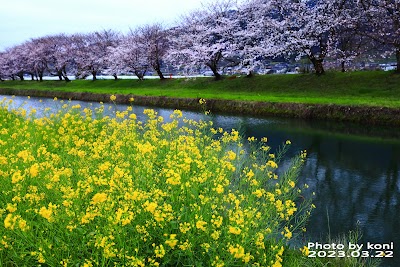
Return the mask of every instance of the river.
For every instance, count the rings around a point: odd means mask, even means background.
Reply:
[[[276,118],[259,118],[244,116],[232,116],[218,115],[206,116],[199,113],[186,111],[183,116],[192,119],[212,119],[215,127],[221,127],[228,131],[233,128],[239,129],[244,136],[253,136],[257,138],[268,137],[269,146],[276,149],[287,140],[291,140],[292,146],[287,155],[289,157],[298,153],[302,150],[307,150],[308,156],[299,179],[299,184],[308,184],[315,195],[309,195],[304,197],[312,197],[316,207],[307,225],[307,231],[303,241],[305,245],[309,242],[327,242],[329,235],[332,239],[357,228],[362,232],[362,237],[359,243],[367,247],[367,242],[380,244],[393,242],[394,249],[393,258],[384,259],[381,266],[400,266],[400,133],[398,129],[382,128],[371,127],[367,125],[360,125],[321,121],[311,121]],[[25,109],[51,106],[54,109],[60,108],[62,104],[52,99],[38,98],[14,97],[14,106],[18,107],[26,100]],[[167,119],[173,110],[160,108],[154,108],[159,114]],[[145,107],[135,106],[134,110],[140,120],[145,120],[145,116],[141,115]],[[77,101],[72,101],[73,105],[79,103],[83,107],[90,105],[95,106],[100,104]],[[105,104],[113,109],[125,109],[127,105],[113,105]]]

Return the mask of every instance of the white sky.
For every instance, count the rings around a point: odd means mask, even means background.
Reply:
[[[156,22],[161,22],[171,26],[178,20],[181,15],[201,7],[202,3],[206,3],[212,0],[110,0],[106,1],[102,0],[63,0],[59,1],[49,0],[2,0],[0,7],[0,52],[6,48],[21,43],[32,38],[61,33],[70,33],[98,31],[104,29],[111,29],[125,33],[131,28],[141,25]]]

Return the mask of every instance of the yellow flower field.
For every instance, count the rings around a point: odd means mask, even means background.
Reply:
[[[1,100],[0,115],[0,214],[2,226],[0,230],[0,266],[220,266],[283,266],[287,242],[302,228],[311,207],[307,200],[300,207],[296,204],[302,189],[297,186],[297,178],[305,153],[296,157],[283,175],[278,176],[279,161],[290,143],[283,144],[282,152],[271,153],[265,137],[259,142],[254,139],[244,140],[236,130],[213,129],[210,122],[186,120],[178,109],[171,114],[172,121],[166,122],[153,110],[144,110],[149,120],[140,122],[130,107],[111,116],[104,116],[104,106],[96,109],[83,108],[64,103],[58,112],[39,118],[34,117],[36,110],[8,110],[11,98]]]

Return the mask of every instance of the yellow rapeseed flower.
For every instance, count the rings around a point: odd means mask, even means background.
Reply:
[[[17,153],[17,157],[21,158],[22,160],[23,158],[24,163],[29,161],[33,161],[34,159],[32,155],[31,155],[29,151],[25,150],[23,150]]]
[[[211,266],[216,267],[224,267],[225,265],[225,263],[218,257],[220,256],[216,256],[214,261],[212,262]]]
[[[236,159],[236,153],[231,150],[227,152],[228,159],[232,161]]]
[[[22,231],[26,231],[29,230],[29,226],[28,226],[26,221],[25,220],[21,218],[21,219],[18,220],[18,226]]]
[[[17,170],[19,171],[14,172],[12,176],[12,180],[11,180],[13,184],[18,183],[20,181],[24,180],[24,176],[21,175],[21,171]]]
[[[153,202],[148,203],[147,201],[147,205],[145,202],[145,207],[146,205],[145,209],[151,213],[154,214],[155,211],[158,205],[157,203]]]
[[[215,192],[217,192],[218,194],[222,194],[224,191],[224,187],[220,184],[219,184],[214,188]]]
[[[254,177],[255,174],[254,173],[251,169],[246,175],[247,178],[251,178]]]
[[[300,248],[300,250],[304,256],[308,256],[309,254],[309,248],[306,246],[302,247],[304,248]]]
[[[229,246],[228,250],[234,257],[235,258],[239,259],[244,257],[245,255],[244,251],[245,252],[243,247],[238,244],[234,245],[236,246]]]
[[[93,196],[92,201],[92,203],[95,204],[101,203],[106,201],[107,199],[107,194],[105,193],[97,193]]]
[[[250,142],[255,142],[257,140],[253,135],[252,137],[248,137],[247,140]]]
[[[15,212],[17,210],[17,206],[14,202],[14,204],[7,203],[6,210],[11,213]]]
[[[174,110],[173,114],[176,115],[177,118],[181,118],[183,115],[181,110]]]
[[[196,222],[196,228],[203,231],[206,231],[205,225],[206,227],[207,223],[207,222],[200,220]]]
[[[11,213],[9,213],[4,220],[4,227],[7,229],[14,229],[15,220],[13,220],[13,214]]]
[[[191,225],[189,223],[185,222],[184,223],[180,223],[179,228],[180,231],[184,234],[189,231],[190,231],[191,227]]]
[[[253,194],[259,198],[263,196],[263,191],[260,189],[258,189],[251,194]]]
[[[169,239],[165,241],[165,244],[169,245],[172,249],[173,248],[177,245],[178,241],[176,238],[176,234],[171,234]]]
[[[159,258],[163,258],[165,254],[165,250],[162,244],[160,245],[155,247],[155,251],[154,249],[155,256]]]
[[[83,267],[93,267],[93,265],[91,261],[85,261],[85,264],[84,262]]]
[[[7,163],[7,158],[4,156],[0,156],[0,165],[6,165]],[[1,143],[0,141],[0,145],[4,145]]]
[[[51,208],[48,208],[43,206],[43,207],[40,208],[39,213],[42,217],[46,219],[50,222],[52,221],[52,217],[53,211]]]
[[[34,164],[30,167],[29,172],[32,177],[36,177],[38,175],[39,171],[39,165],[36,163]]]
[[[291,239],[292,235],[292,233],[286,225],[284,228],[284,230],[281,234],[288,239]]]
[[[241,229],[238,227],[229,226],[229,232],[232,234],[239,235],[241,233]]]
[[[210,235],[214,240],[218,240],[220,236],[221,232],[219,231],[215,231]]]
[[[277,163],[271,160],[270,159],[267,163],[267,166],[270,166],[272,168],[278,168],[278,167]]]

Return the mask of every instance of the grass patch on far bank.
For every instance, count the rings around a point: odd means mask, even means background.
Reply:
[[[374,71],[358,72],[345,73],[331,72],[319,77],[312,74],[282,75],[271,75],[257,76],[252,78],[238,77],[233,79],[227,78],[220,81],[215,81],[210,77],[183,79],[174,79],[162,81],[158,80],[146,80],[140,82],[136,80],[100,80],[94,81],[78,80],[68,83],[61,81],[46,81],[42,82],[30,81],[7,81],[0,83],[0,88],[31,89],[76,92],[106,93],[113,94],[129,94],[145,96],[159,96],[193,98],[220,99],[251,101],[322,104],[357,105],[374,106],[400,108],[400,75],[396,75],[392,72]]]

